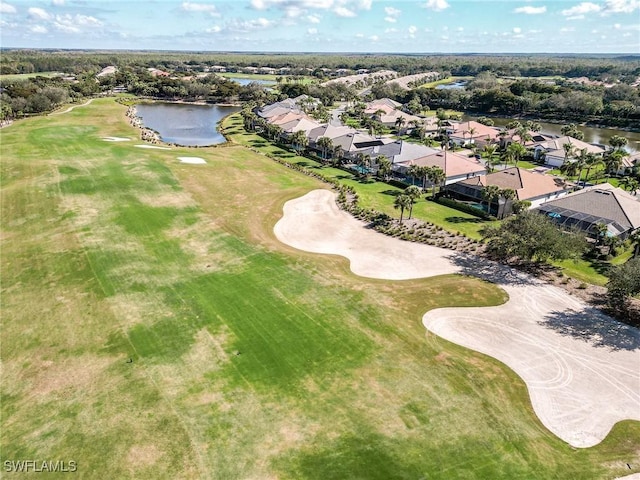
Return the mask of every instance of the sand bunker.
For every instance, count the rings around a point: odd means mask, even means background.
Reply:
[[[166,147],[154,145],[139,144],[141,145],[134,145],[135,147],[140,148],[148,149],[167,150],[171,150],[171,148],[170,147]]]
[[[506,304],[496,307],[434,309],[423,316],[423,322],[426,328],[448,340],[499,359],[520,375],[527,385],[535,412],[548,429],[574,447],[590,447],[602,441],[616,422],[626,419],[640,420],[640,331],[614,321],[562,290],[504,266],[479,258],[425,245],[395,239],[367,229],[365,225],[337,207],[334,194],[326,190],[317,190],[285,204],[283,218],[273,227],[277,238],[284,243],[305,251],[340,255],[349,258],[353,273],[366,277],[396,280],[426,277],[448,273],[460,273],[476,276],[494,282],[506,290],[510,298]]]
[[[192,164],[204,164],[208,163],[202,158],[198,157],[178,157],[178,159],[181,163]]]
[[[107,137],[102,137],[102,140],[112,142],[123,142],[132,140],[130,138],[120,137],[114,137],[111,136]]]

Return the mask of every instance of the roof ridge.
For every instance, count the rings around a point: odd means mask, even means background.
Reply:
[[[628,216],[626,211],[625,209],[620,202],[618,198],[617,192],[614,190],[608,190],[613,196],[616,202],[629,224],[633,228],[634,225],[632,219]]]

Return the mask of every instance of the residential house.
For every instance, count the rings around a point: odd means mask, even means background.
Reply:
[[[486,174],[486,170],[485,166],[473,158],[444,150],[436,150],[427,155],[410,160],[394,164],[395,171],[407,177],[409,170],[412,166],[417,166],[438,167],[444,171],[446,178],[444,184],[450,185],[463,180]]]
[[[589,153],[601,156],[605,151],[605,148],[587,143],[568,136],[563,136],[557,138],[533,144],[532,147],[534,151],[534,159],[539,160],[544,156],[545,164],[555,167],[559,167],[563,165],[565,160],[575,160],[581,151],[585,150]],[[574,153],[568,156],[564,146],[567,144],[571,145]]]
[[[498,143],[500,129],[488,126],[475,121],[454,123],[452,121],[449,126],[445,127],[446,134],[448,135],[451,142],[458,145],[462,145],[473,144],[480,148],[486,145],[494,143]]]
[[[545,202],[568,194],[574,185],[567,182],[561,178],[530,171],[517,167],[512,167],[493,173],[474,177],[454,183],[447,188],[447,192],[455,198],[466,201],[479,202],[484,201],[483,194],[484,188],[489,185],[494,185],[502,189],[510,189],[515,191],[515,200],[531,202],[531,209]],[[497,209],[491,212],[500,218],[509,215],[511,211],[512,201],[507,201],[503,198],[498,202]]]
[[[607,226],[607,235],[614,236],[624,239],[633,233],[640,230],[640,197],[636,197],[621,189],[606,183],[581,190],[561,198],[544,203],[537,208],[539,212],[548,216],[564,227],[572,227],[580,229],[594,238],[597,234],[594,225],[603,224]]]

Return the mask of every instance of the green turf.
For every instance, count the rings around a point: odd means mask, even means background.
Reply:
[[[3,460],[64,458],[77,461],[79,478],[230,478],[316,479],[349,478],[591,479],[616,477],[627,472],[625,462],[640,463],[638,422],[621,422],[600,446],[574,450],[549,433],[534,416],[524,384],[501,363],[428,334],[419,320],[426,310],[444,306],[497,305],[505,300],[502,290],[476,279],[451,275],[422,280],[390,282],[355,277],[343,258],[304,253],[280,244],[271,231],[285,201],[324,185],[239,146],[197,149],[208,165],[180,165],[175,157],[194,153],[192,149],[144,150],[100,140],[101,135],[135,137],[124,116],[124,107],[104,98],[67,114],[21,121],[0,131],[2,167],[2,363],[0,446]],[[69,474],[41,475],[45,478],[67,478]]]

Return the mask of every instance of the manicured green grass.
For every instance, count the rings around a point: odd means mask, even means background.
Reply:
[[[619,255],[613,258],[609,261],[589,260],[585,259],[573,260],[564,260],[553,264],[560,267],[565,275],[569,277],[574,278],[580,281],[596,285],[604,285],[608,282],[607,271],[613,266],[625,263],[632,255],[632,250],[628,249]]]
[[[345,258],[304,253],[277,242],[272,230],[285,202],[323,184],[238,145],[197,149],[207,165],[180,165],[175,157],[194,154],[193,149],[145,150],[132,147],[134,142],[104,143],[100,136],[137,136],[124,119],[124,107],[104,98],[66,114],[21,121],[0,131],[2,178],[2,354],[3,369],[0,440],[4,459],[75,459],[81,478],[280,478],[284,479],[379,478],[468,478],[473,479],[610,478],[627,472],[625,462],[640,463],[638,422],[621,422],[600,446],[573,450],[546,430],[533,414],[525,386],[505,365],[426,333],[420,321],[425,310],[445,306],[497,305],[505,300],[504,292],[489,283],[456,275],[402,282],[370,280],[351,275]]]
[[[276,79],[281,76],[273,74],[248,74],[236,72],[227,72],[223,73],[216,73],[216,75],[226,78],[233,79],[263,80],[276,82]]]

